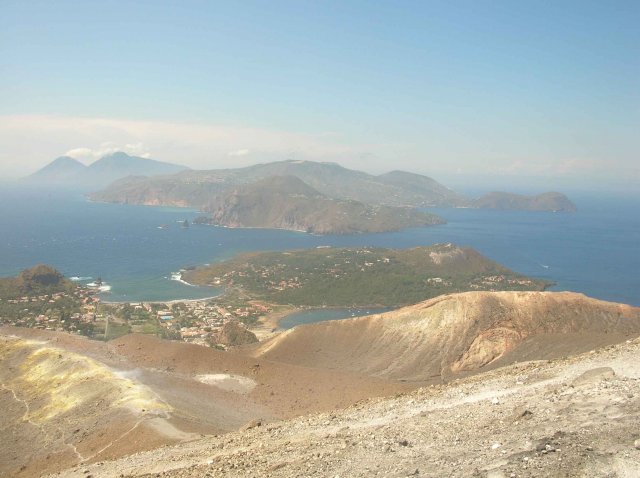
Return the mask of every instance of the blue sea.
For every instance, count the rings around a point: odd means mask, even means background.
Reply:
[[[101,278],[110,290],[103,292],[104,300],[123,301],[190,299],[214,296],[220,293],[219,289],[191,286],[175,280],[181,268],[223,260],[243,251],[280,250],[321,246],[373,246],[403,248],[450,242],[474,247],[488,257],[520,273],[554,281],[553,290],[571,290],[602,299],[640,305],[640,198],[572,195],[579,210],[576,214],[536,212],[512,212],[465,209],[433,209],[449,222],[445,225],[390,233],[343,236],[318,236],[279,230],[233,229],[205,226],[181,227],[180,221],[191,221],[199,214],[195,210],[95,203],[76,193],[35,190],[4,184],[0,191],[0,276],[9,276],[38,263],[50,264],[69,277],[74,277],[85,283]]]

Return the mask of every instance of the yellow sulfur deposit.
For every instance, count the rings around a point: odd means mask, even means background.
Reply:
[[[111,408],[116,407],[125,408],[135,413],[156,414],[166,415],[171,408],[159,399],[149,388],[93,359],[71,352],[53,347],[46,343],[29,340],[4,338],[0,343],[0,361],[4,364],[12,363],[13,367],[2,367],[0,374],[4,388],[10,390],[27,406],[23,420],[33,423],[41,423],[70,412],[79,407]]]

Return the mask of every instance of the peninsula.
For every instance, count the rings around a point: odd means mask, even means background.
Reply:
[[[522,290],[542,291],[551,284],[546,281],[529,278],[514,272],[488,259],[473,249],[460,247],[451,243],[407,249],[361,248],[321,248],[280,252],[267,252],[242,254],[231,260],[184,272],[184,279],[191,283],[238,288],[248,295],[271,303],[313,307],[332,306],[377,306],[396,307],[411,304],[443,294],[466,291]]]

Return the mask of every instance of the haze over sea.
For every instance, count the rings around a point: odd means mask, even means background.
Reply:
[[[402,248],[448,242],[471,246],[490,258],[518,272],[556,282],[552,290],[571,290],[601,299],[640,305],[640,197],[570,196],[579,209],[576,214],[462,209],[438,209],[432,210],[448,221],[447,225],[391,233],[342,236],[318,236],[279,230],[233,229],[205,226],[181,227],[178,221],[192,221],[199,213],[194,210],[144,206],[91,203],[78,193],[36,190],[5,183],[0,191],[1,236],[0,241],[0,276],[9,276],[38,263],[51,264],[68,277],[82,277],[86,283],[99,277],[112,288],[102,296],[105,300],[122,301],[193,299],[218,295],[219,289],[190,286],[170,279],[181,268],[227,259],[242,251],[277,250],[323,246],[370,246]]]

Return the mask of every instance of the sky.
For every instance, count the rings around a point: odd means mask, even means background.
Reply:
[[[27,175],[65,153],[87,163],[116,150],[202,169],[233,167],[284,159],[334,161],[351,168],[377,173],[401,169],[422,173],[455,185],[466,182],[528,186],[569,186],[637,189],[640,183],[640,11],[639,1],[346,1],[90,1],[0,1],[0,175],[5,178]]]

